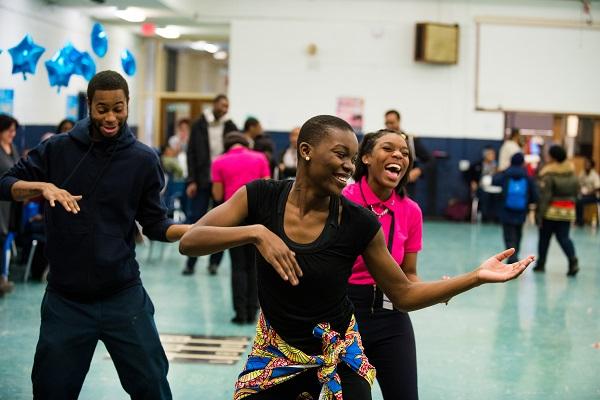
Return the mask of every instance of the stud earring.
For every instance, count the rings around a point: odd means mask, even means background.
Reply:
[[[306,161],[310,161],[310,157],[308,156],[306,156],[305,159]]]

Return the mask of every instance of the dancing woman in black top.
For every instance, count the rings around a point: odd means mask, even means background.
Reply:
[[[397,309],[408,311],[433,305],[484,283],[503,282],[517,277],[533,260],[532,256],[507,266],[501,262],[514,252],[512,248],[490,258],[473,271],[448,280],[426,283],[409,281],[389,253],[377,219],[371,212],[343,198],[340,193],[353,172],[358,146],[355,134],[346,122],[336,117],[324,115],[311,118],[302,126],[298,142],[298,167],[296,181],[255,181],[238,190],[230,200],[212,210],[196,223],[181,240],[180,251],[186,255],[199,256],[246,244],[254,244],[258,251],[257,261],[259,298],[262,311],[257,328],[257,336],[245,369],[239,377],[234,398],[273,399],[319,398],[319,393],[331,399],[343,390],[344,399],[371,399],[370,386],[375,374],[364,356],[353,315],[353,307],[346,294],[348,279],[357,256],[362,255],[372,276]]]

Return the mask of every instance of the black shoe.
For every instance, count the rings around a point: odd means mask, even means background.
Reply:
[[[182,274],[187,276],[192,275],[193,275],[195,271],[195,267],[193,266],[186,266],[182,272]]]
[[[215,275],[217,274],[218,266],[217,264],[209,264],[207,270],[208,268],[209,275]]]
[[[569,268],[567,274],[567,276],[575,276],[579,271],[580,270],[578,266],[578,259],[575,257],[569,260]]]
[[[533,269],[534,272],[538,272],[542,273],[545,272],[545,266],[543,264],[539,263],[537,263],[537,264]]]
[[[231,319],[231,322],[238,325],[242,325],[246,323],[247,321],[247,319],[238,315],[235,316],[235,317]]]

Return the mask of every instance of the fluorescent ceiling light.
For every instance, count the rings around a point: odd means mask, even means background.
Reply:
[[[181,34],[179,30],[176,26],[170,25],[165,26],[167,27],[161,28],[156,28],[155,33],[160,36],[167,39],[175,39],[179,38]]]
[[[115,15],[120,18],[129,22],[141,22],[145,20],[146,16],[144,11],[138,8],[132,7],[128,7],[125,9],[115,9]]]
[[[214,59],[219,60],[226,60],[228,55],[226,51],[217,51],[217,52],[213,54]]]
[[[190,44],[190,48],[200,51],[204,51],[208,52],[212,54],[216,53],[219,49],[217,45],[203,41],[197,41]]]

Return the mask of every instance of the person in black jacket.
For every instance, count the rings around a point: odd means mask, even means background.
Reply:
[[[160,201],[160,192],[165,184],[158,157],[152,149],[136,140],[127,124],[129,93],[126,80],[115,71],[103,71],[92,77],[87,89],[89,117],[80,121],[67,133],[56,135],[41,143],[22,159],[0,179],[0,199],[22,201],[41,195],[45,198],[46,253],[49,263],[48,284],[41,308],[41,324],[32,373],[33,398],[56,399],[74,399],[78,397],[99,339],[103,341],[115,365],[123,388],[133,398],[156,399],[172,399],[167,379],[168,362],[160,342],[153,316],[154,307],[140,280],[139,266],[135,259],[136,220],[142,225],[144,234],[154,240],[177,241],[188,229],[188,225],[175,225],[166,215],[166,209]]]
[[[388,110],[385,114],[385,125],[387,129],[398,131],[406,134],[408,138],[411,151],[411,153],[415,155],[415,163],[409,174],[409,181],[405,188],[412,199],[415,195],[415,185],[418,179],[422,177],[426,170],[430,169],[435,161],[428,150],[423,144],[419,138],[411,134],[410,135],[401,130],[400,123],[401,119],[400,114],[397,110]]]
[[[214,98],[211,110],[205,111],[192,125],[187,149],[188,179],[186,194],[189,200],[186,212],[188,223],[194,223],[207,212],[211,198],[210,166],[213,159],[223,153],[223,138],[227,133],[238,130],[237,126],[226,116],[229,106],[229,101],[226,95],[220,94]],[[208,268],[211,275],[215,275],[223,254],[219,252],[211,255]],[[194,273],[197,257],[188,257],[185,268],[182,272],[186,276]]]
[[[499,186],[503,188],[501,197],[502,201],[502,206],[499,210],[499,219],[503,227],[504,244],[508,248],[514,247],[515,253],[508,259],[509,263],[518,261],[518,256],[522,235],[522,229],[526,219],[531,204],[536,204],[538,200],[538,194],[536,185],[532,178],[527,175],[527,171],[524,167],[524,154],[520,152],[514,154],[511,158],[511,163],[510,167],[493,176],[492,181],[492,185]]]

